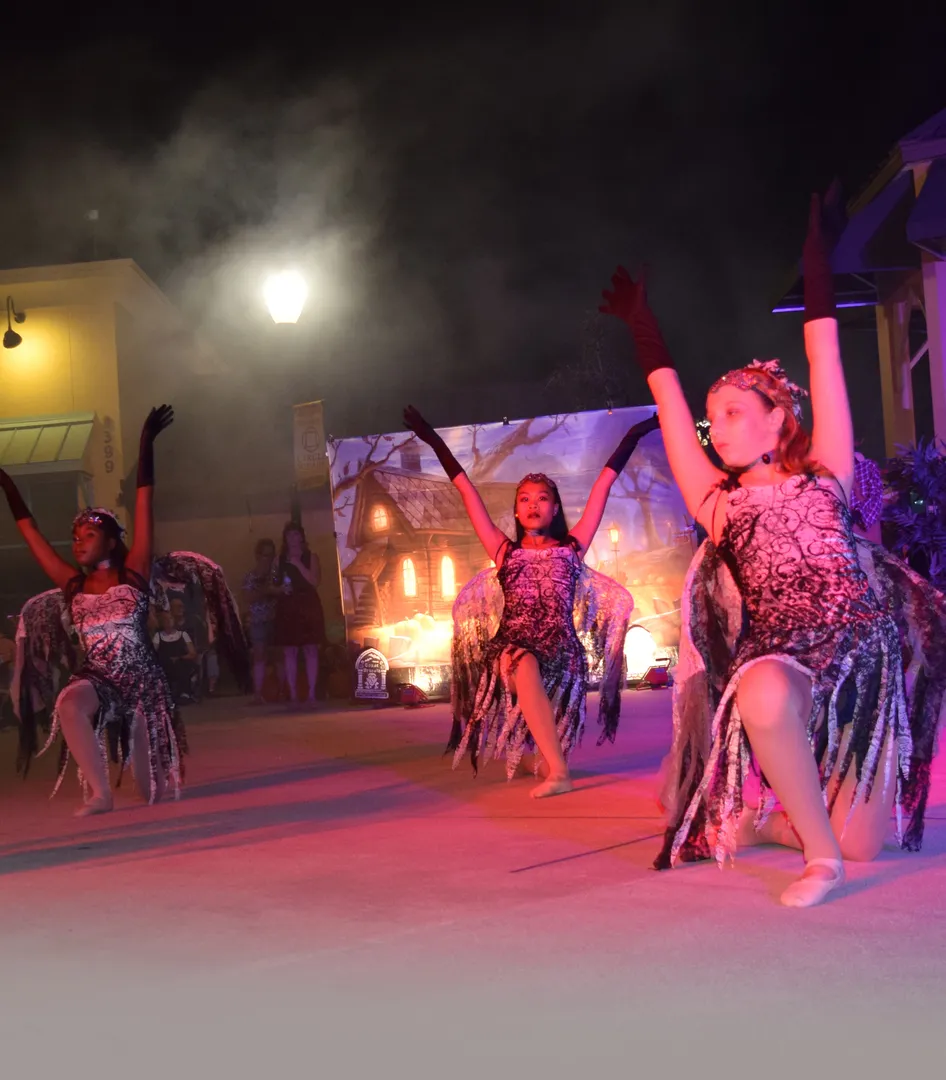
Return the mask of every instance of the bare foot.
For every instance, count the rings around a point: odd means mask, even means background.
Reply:
[[[573,790],[573,785],[569,776],[555,778],[550,777],[530,791],[531,798],[537,799],[550,797],[570,792]]]
[[[839,859],[818,858],[808,862],[802,876],[785,890],[781,897],[781,902],[784,906],[803,908],[815,906],[823,902],[829,893],[842,884],[846,878],[843,861]]]
[[[537,768],[534,755],[529,754],[522,757],[518,764],[514,775],[518,777],[533,777],[538,776],[544,779],[550,775],[550,770],[548,765],[544,760],[539,762]]]
[[[755,817],[757,812],[757,808],[745,806],[742,810],[736,830],[737,848],[754,846],[766,842],[755,828]]]
[[[756,831],[754,824],[756,809],[747,807],[742,812],[737,828],[737,842],[740,847],[764,844],[776,845],[801,850],[801,842],[791,825],[785,811],[773,811],[760,830]]]
[[[75,812],[75,817],[85,817],[108,812],[113,809],[113,799],[111,793],[105,795],[92,797],[81,808]]]

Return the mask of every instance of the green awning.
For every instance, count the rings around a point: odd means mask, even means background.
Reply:
[[[0,466],[12,476],[34,475],[44,473],[88,472],[86,456],[94,425],[94,413],[82,413],[41,418],[0,420]]]

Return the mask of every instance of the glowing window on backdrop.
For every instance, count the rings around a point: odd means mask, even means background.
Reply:
[[[389,517],[386,509],[383,504],[378,504],[373,507],[372,514],[372,528],[376,531],[380,532],[386,530],[389,525]]]
[[[405,597],[416,597],[417,593],[417,584],[415,566],[411,558],[405,558],[402,564],[402,576],[404,593]]]
[[[441,593],[443,598],[448,599],[456,597],[456,590],[455,569],[453,559],[448,555],[443,555],[441,562]]]

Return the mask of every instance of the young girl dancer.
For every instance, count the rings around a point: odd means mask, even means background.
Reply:
[[[657,868],[714,854],[721,864],[741,843],[776,842],[803,849],[805,872],[782,895],[784,905],[802,907],[817,904],[844,881],[844,859],[868,860],[880,852],[893,804],[897,805],[899,838],[918,843],[930,774],[917,766],[905,698],[898,627],[877,596],[859,562],[848,504],[854,473],[853,432],[839,349],[832,278],[818,198],[813,199],[804,253],[805,341],[810,369],[814,430],[810,437],[800,425],[800,390],[788,382],[776,361],[728,372],[712,388],[706,401],[712,440],[726,471],[715,468],[702,449],[677,375],[641,282],[619,267],[601,310],[626,321],[657,404],[671,468],[689,509],[710,537],[691,568],[683,601],[684,638],[676,684],[669,804],[672,820]],[[761,772],[762,798],[757,812],[743,810],[743,785],[753,756]],[[913,814],[907,838],[901,836],[902,811]],[[785,812],[771,814],[775,793]]]
[[[127,550],[121,525],[110,511],[98,508],[81,511],[73,524],[73,551],[79,570],[63,560],[46,541],[11,478],[0,470],[0,482],[25,542],[57,588],[33,598],[23,607],[18,628],[18,660],[13,697],[21,723],[20,763],[25,770],[37,745],[33,707],[52,698],[51,672],[57,661],[70,668],[72,658],[64,617],[68,613],[85,659],[55,700],[47,749],[61,728],[64,738],[60,774],[53,793],[61,786],[70,753],[76,759],[86,799],[79,816],[108,812],[113,806],[108,769],[108,749],[123,765],[130,759],[138,790],[152,803],[170,786],[179,794],[185,739],[167,681],[159,665],[148,632],[149,600],[154,586],[195,584],[204,591],[214,632],[219,631],[239,678],[246,664],[239,619],[219,567],[198,555],[178,552],[153,561],[154,441],[174,420],[170,406],[162,406],[150,412],[141,432],[136,496],[134,543]]]
[[[530,792],[535,799],[562,794],[573,789],[566,758],[582,734],[588,676],[586,654],[589,644],[604,670],[601,699],[602,736],[613,739],[619,715],[619,686],[624,641],[633,600],[618,584],[584,567],[582,559],[599,526],[611,488],[641,437],[658,427],[655,417],[635,426],[627,434],[595,482],[580,522],[568,530],[556,484],[543,474],[528,474],[518,485],[515,498],[516,538],[512,541],[492,521],[480,495],[442,439],[412,406],[404,413],[405,425],[431,447],[459,492],[478,538],[498,569],[480,574],[459,594],[454,608],[453,685],[455,764],[468,751],[475,767],[480,753],[506,757],[508,774],[514,774],[529,739],[533,740],[548,769],[548,777]],[[502,593],[497,605],[489,585],[495,581]],[[491,614],[502,607],[498,628],[491,625]]]

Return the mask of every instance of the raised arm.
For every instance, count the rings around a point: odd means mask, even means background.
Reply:
[[[660,426],[671,470],[691,517],[697,517],[711,489],[725,478],[725,473],[714,466],[705,453],[697,436],[695,422],[684,395],[673,363],[656,319],[647,302],[646,287],[643,275],[636,283],[622,266],[612,278],[613,291],[602,293],[604,301],[599,310],[621,319],[627,325],[635,343],[637,360],[645,375],[657,405]]]
[[[477,490],[442,439],[413,406],[408,406],[404,411],[404,424],[420,439],[432,448],[448,477],[460,493],[464,506],[476,534],[490,558],[495,562],[503,544],[508,538],[493,522],[485,505]]]
[[[625,467],[640,440],[647,434],[658,429],[660,425],[656,414],[646,420],[637,424],[630,428],[596,480],[593,486],[581,518],[570,534],[578,541],[583,552],[588,549],[600,525],[612,486]]]
[[[826,196],[823,208],[818,195],[812,196],[808,229],[803,254],[805,309],[804,338],[810,369],[810,390],[813,418],[811,457],[836,477],[846,494],[850,494],[854,473],[854,449],[853,426],[840,351],[830,254],[831,238],[826,237],[825,218],[838,218],[839,188],[834,184]]]
[[[140,439],[133,543],[126,560],[125,567],[150,581],[153,549],[154,442],[158,435],[173,422],[173,409],[166,404],[151,410],[143,426]]]
[[[42,569],[58,588],[64,589],[77,574],[78,570],[60,557],[41,533],[30,511],[13,481],[4,470],[0,469],[0,484],[5,494],[19,530],[33,556]]]

